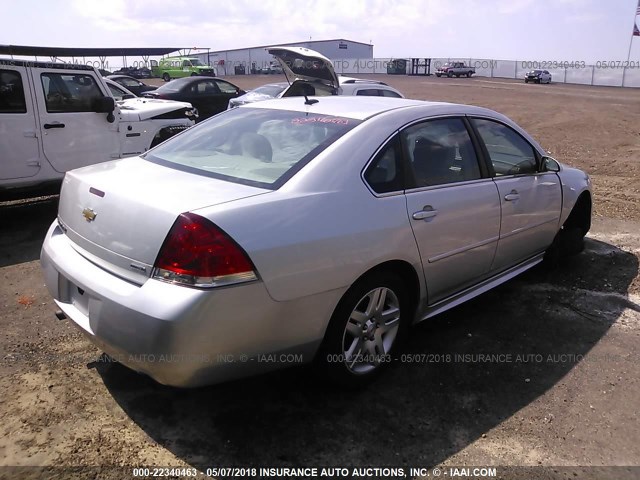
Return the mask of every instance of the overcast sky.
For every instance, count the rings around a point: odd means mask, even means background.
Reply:
[[[341,38],[374,44],[374,57],[466,57],[492,59],[562,61],[626,60],[638,0],[235,0],[223,2],[200,0],[111,0],[104,2],[89,0],[23,0],[9,3],[3,10],[0,44],[82,47],[207,47],[217,50],[302,41]],[[640,37],[634,37],[631,59],[640,61]]]

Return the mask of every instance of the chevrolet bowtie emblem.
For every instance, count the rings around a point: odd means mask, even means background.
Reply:
[[[82,213],[87,222],[91,222],[96,219],[97,214],[93,209],[89,208],[85,208]]]

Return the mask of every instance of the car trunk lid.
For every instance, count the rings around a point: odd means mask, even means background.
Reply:
[[[339,87],[339,81],[332,64],[328,58],[313,50],[302,47],[272,47],[267,49],[268,53],[276,57],[279,62],[288,81],[291,85],[295,80],[304,80],[312,82],[319,81],[336,89]]]
[[[143,283],[150,274],[160,248],[173,224],[181,213],[269,192],[270,190],[230,182],[181,171],[149,162],[137,157],[95,165],[68,172],[64,180],[60,199],[58,221],[78,252],[94,263],[117,275],[139,284]]]

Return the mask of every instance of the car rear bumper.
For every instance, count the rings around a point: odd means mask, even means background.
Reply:
[[[275,302],[261,281],[210,290],[188,288],[152,279],[147,280],[143,285],[136,285],[113,275],[80,255],[55,221],[48,231],[41,254],[41,262],[47,287],[59,308],[75,323],[92,342],[116,360],[132,369],[146,374],[163,384],[188,387],[214,383],[311,361],[323,337],[336,293],[329,292],[288,302]]]

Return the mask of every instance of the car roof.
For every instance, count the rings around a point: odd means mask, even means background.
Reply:
[[[338,116],[363,120],[382,113],[394,110],[421,107],[426,110],[432,109],[440,114],[470,114],[495,116],[496,112],[480,107],[441,102],[432,102],[417,100],[385,97],[365,96],[327,96],[323,97],[309,97],[319,100],[312,105],[305,105],[305,97],[289,97],[285,98],[253,103],[241,106],[238,108],[252,108],[286,110],[325,115]]]
[[[343,76],[339,76],[340,87],[346,84],[365,84],[378,85],[387,86],[389,85],[379,80],[366,79],[351,77]]]
[[[105,78],[114,79],[121,78],[125,78],[134,80],[139,81],[139,80],[135,78],[128,75],[120,74],[111,74],[113,75],[109,75]]]

